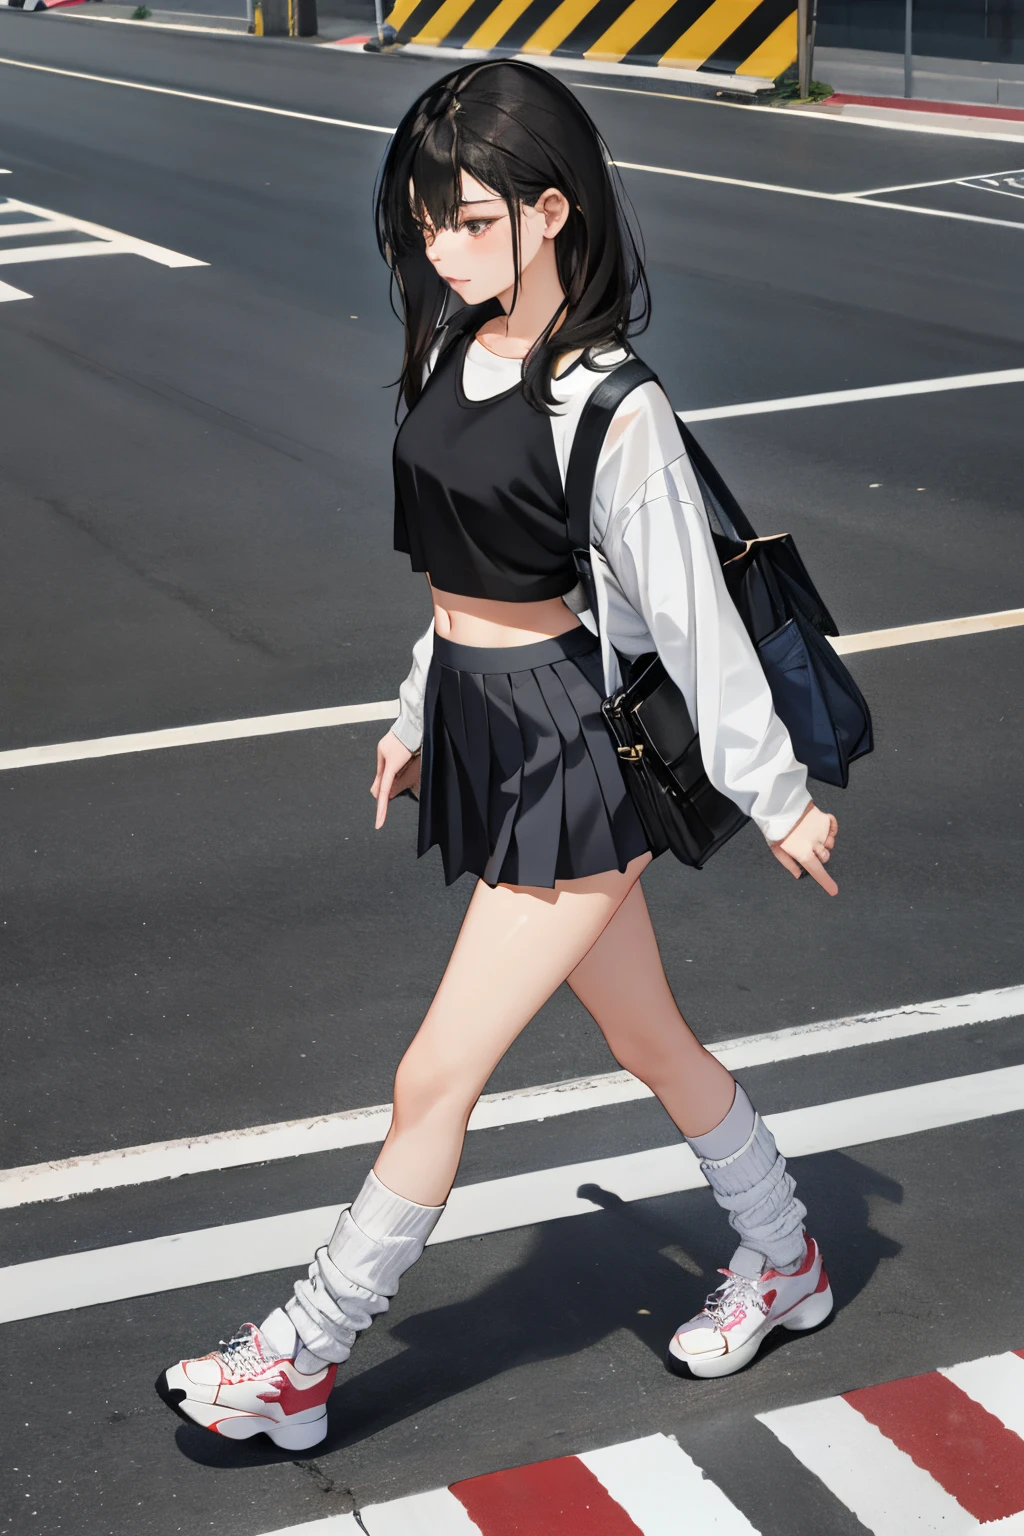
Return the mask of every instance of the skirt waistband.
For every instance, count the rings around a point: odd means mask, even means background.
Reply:
[[[530,644],[505,647],[478,647],[456,643],[435,633],[433,644],[433,656],[441,664],[459,672],[482,673],[513,673],[552,664],[599,648],[600,641],[585,625],[581,624],[558,636]]]

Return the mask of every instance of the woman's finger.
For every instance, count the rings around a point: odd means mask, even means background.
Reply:
[[[377,810],[374,829],[378,830],[384,825],[391,788],[395,775],[393,770],[385,766],[380,778],[380,782],[377,793]]]
[[[835,881],[831,878],[813,851],[800,861],[807,873],[831,896],[838,894],[838,887]]]
[[[370,792],[376,798],[379,793],[381,779],[385,766],[385,757],[381,745],[378,743],[376,755],[376,771]]]

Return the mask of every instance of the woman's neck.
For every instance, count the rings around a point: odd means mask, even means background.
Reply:
[[[540,336],[544,333],[565,297],[558,274],[553,241],[544,241],[535,258],[521,274],[518,294],[512,307],[515,290],[511,288],[497,296],[506,314],[486,322],[476,334],[486,348],[498,356],[520,360],[526,357]],[[559,316],[555,329],[561,324],[563,316]]]

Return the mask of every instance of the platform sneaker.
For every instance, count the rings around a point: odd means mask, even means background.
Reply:
[[[702,1311],[678,1330],[670,1342],[668,1363],[674,1371],[685,1365],[694,1376],[705,1378],[725,1376],[741,1369],[752,1360],[766,1337],[777,1326],[796,1331],[809,1330],[823,1323],[833,1310],[833,1298],[818,1245],[808,1236],[804,1258],[797,1272],[786,1274],[770,1268],[750,1277],[727,1268],[718,1272],[727,1278],[707,1299]]]
[[[337,1364],[326,1365],[316,1374],[299,1373],[291,1358],[279,1355],[259,1327],[249,1323],[216,1350],[198,1358],[180,1361],[161,1374],[156,1383],[157,1394],[183,1419],[230,1439],[242,1439],[263,1432],[280,1448],[295,1451],[308,1450],[323,1440],[327,1432],[327,1400],[334,1386]]]

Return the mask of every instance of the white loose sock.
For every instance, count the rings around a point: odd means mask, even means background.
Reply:
[[[387,1189],[371,1170],[351,1207],[344,1211],[328,1244],[318,1250],[306,1278],[295,1283],[294,1293],[282,1309],[275,1309],[260,1327],[272,1346],[292,1355],[298,1370],[312,1374],[329,1362],[342,1363],[348,1358],[357,1333],[368,1327],[375,1316],[385,1311],[397,1290],[401,1276],[419,1257],[445,1206],[422,1206]]]

